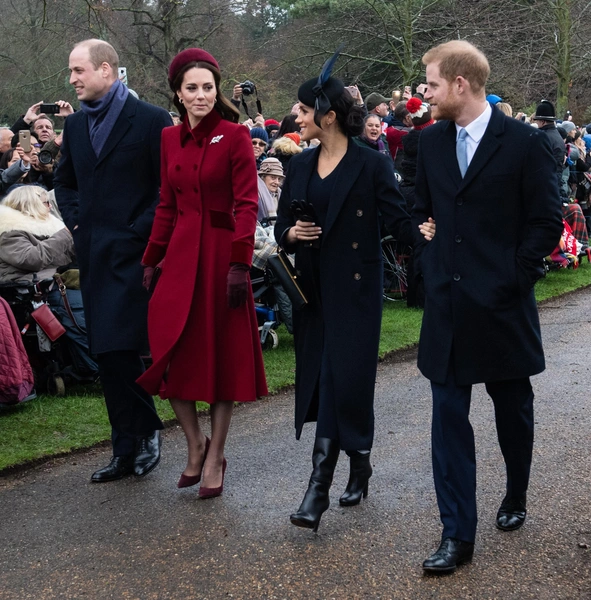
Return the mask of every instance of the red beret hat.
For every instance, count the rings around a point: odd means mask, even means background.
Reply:
[[[170,64],[168,76],[169,85],[172,87],[175,78],[184,66],[191,62],[206,62],[212,65],[219,71],[219,65],[213,56],[204,50],[197,48],[189,48],[177,54]]]

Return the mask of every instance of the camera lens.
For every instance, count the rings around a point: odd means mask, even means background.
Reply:
[[[52,154],[50,151],[46,150],[41,150],[38,155],[38,160],[40,164],[46,165],[51,163],[53,159]]]

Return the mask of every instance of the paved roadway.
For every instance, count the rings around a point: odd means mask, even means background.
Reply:
[[[495,512],[503,495],[504,477],[502,459],[495,439],[492,406],[479,385],[475,390],[472,413],[478,448],[478,494],[480,522],[474,561],[448,577],[424,577],[420,563],[438,544],[440,529],[432,484],[429,451],[430,401],[428,384],[418,373],[412,351],[380,364],[376,392],[376,444],[372,457],[375,471],[368,499],[356,508],[341,509],[336,501],[347,482],[347,463],[343,454],[335,475],[333,504],[322,520],[318,535],[289,525],[288,515],[299,506],[309,475],[313,431],[310,425],[300,442],[294,441],[292,391],[236,410],[227,450],[228,466],[224,496],[200,502],[194,489],[176,490],[175,483],[184,466],[184,442],[178,426],[165,432],[162,464],[148,477],[98,485],[89,484],[89,475],[109,460],[108,449],[98,448],[0,478],[0,600],[64,598],[69,599],[410,599],[591,600],[591,549],[590,466],[591,414],[589,410],[591,289],[546,304],[540,312],[549,369],[535,379],[537,428],[528,520],[520,532],[502,533],[494,527]]]

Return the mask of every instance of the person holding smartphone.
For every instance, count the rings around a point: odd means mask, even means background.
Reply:
[[[364,113],[340,80],[329,76],[331,61],[327,61],[321,75],[302,84],[298,90],[299,110],[297,120],[303,140],[320,139],[319,147],[293,157],[282,189],[274,237],[287,252],[294,253],[298,277],[309,303],[294,313],[294,334],[296,358],[295,425],[298,440],[305,422],[316,421],[315,441],[312,453],[313,471],[301,506],[291,517],[292,525],[317,530],[322,515],[329,507],[329,492],[340,451],[344,450],[350,458],[349,484],[339,500],[342,506],[356,506],[367,493],[372,470],[370,459],[374,430],[373,404],[382,308],[382,271],[380,225],[381,220],[399,239],[411,241],[410,219],[403,206],[389,158],[380,153],[357,145],[352,138],[362,133]]]

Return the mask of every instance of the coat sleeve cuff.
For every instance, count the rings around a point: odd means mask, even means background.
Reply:
[[[165,249],[162,247],[150,241],[144,253],[141,263],[142,265],[154,267],[164,258],[165,254]]]
[[[249,243],[237,241],[233,242],[231,254],[230,263],[241,263],[251,265],[252,261],[253,249],[253,245]]]

